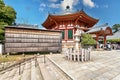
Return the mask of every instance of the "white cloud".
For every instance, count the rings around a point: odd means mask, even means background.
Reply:
[[[46,7],[46,4],[42,3],[41,2],[40,7]]]
[[[91,8],[95,7],[95,3],[91,0],[83,0],[83,4],[86,6],[89,6]]]
[[[103,5],[104,8],[108,8],[110,6],[107,5]]]
[[[42,3],[41,2],[39,9],[40,11],[44,11],[44,9],[46,6],[46,4]]]
[[[65,10],[67,5],[69,5],[72,10],[73,0],[64,0],[62,1],[61,2],[61,6],[62,10]]]
[[[79,2],[79,0],[64,0],[62,1],[61,2],[61,6],[62,10],[65,10],[67,5],[69,5],[71,10],[73,9],[73,6],[77,5]]]
[[[73,5],[77,5],[79,2],[79,0],[74,0],[73,3]]]
[[[77,5],[78,3],[79,5],[79,0],[64,0],[59,3],[55,3],[59,0],[48,0],[51,2],[48,4],[41,3],[39,9],[40,11],[44,11],[45,8],[62,8],[60,9],[64,10],[67,8],[65,7],[69,5],[71,10],[73,9],[73,7]]]
[[[57,2],[59,0],[48,0],[51,2]]]
[[[101,7],[99,5],[95,5],[96,9],[97,8]]]
[[[109,8],[109,5],[95,5],[96,8]]]
[[[60,4],[57,4],[53,3],[48,6],[51,8],[60,8]]]
[[[39,7],[39,11],[44,11],[44,8]]]

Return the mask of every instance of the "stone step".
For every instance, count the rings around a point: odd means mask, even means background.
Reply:
[[[8,75],[9,75],[9,71],[4,72],[6,73],[1,74],[0,80],[5,80]]]
[[[11,80],[20,80],[21,75],[23,74],[24,68],[26,63],[22,63],[20,66],[20,67],[18,66],[17,70],[13,78]],[[20,70],[20,74],[19,74],[19,70]],[[20,68],[20,69],[19,68]]]
[[[44,80],[40,69],[39,66],[39,64],[36,69],[36,75],[37,73],[36,78],[36,80]]]
[[[14,69],[6,70],[5,73],[1,74],[0,76],[0,80],[68,80],[64,74],[62,74],[63,72],[57,68],[56,67],[55,65],[46,58],[45,61],[46,59],[46,63],[44,63],[44,57],[41,57],[36,59],[38,60],[36,61],[35,59],[29,60],[31,61],[26,61],[26,62],[21,64],[20,67],[18,66],[12,68]],[[19,70],[20,68],[20,73],[19,75]],[[37,63],[35,62],[39,62]]]
[[[6,78],[8,79],[5,80],[9,80],[13,78],[18,68],[16,67],[18,66],[14,67],[10,72],[9,70],[9,74]]]
[[[114,78],[111,80],[120,80],[120,74],[118,75]]]
[[[26,62],[24,62],[23,64],[22,62],[20,69],[20,73],[22,74],[24,70]]]
[[[40,69],[44,80],[56,80],[55,77],[52,76],[48,71],[44,63],[43,62],[43,58],[37,58],[39,65],[39,67]]]
[[[9,80],[19,80],[20,78],[19,72],[19,68],[17,68],[17,70],[13,78]]]
[[[19,71],[17,70],[19,70],[18,66],[14,66],[16,67],[13,67],[3,71],[4,72],[0,73],[0,80],[4,80],[2,79],[7,80],[13,80],[14,76],[15,78],[18,72],[19,75]],[[14,79],[17,80],[19,79]],[[21,69],[22,69],[22,68],[21,67]],[[18,76],[17,75],[17,77],[18,77]]]
[[[31,71],[31,61],[27,61],[24,68],[23,74],[21,74],[21,76],[20,80],[31,80],[31,73],[30,75]]]
[[[0,74],[0,78],[2,75],[4,74]]]
[[[56,75],[54,75],[57,79],[58,80],[75,80],[75,78],[74,78],[68,73],[67,72],[66,70],[65,70],[54,61],[55,60],[50,59],[49,55],[48,57],[47,55],[46,63],[48,63],[47,66],[48,64],[48,68],[52,69],[49,71],[51,71]],[[60,62],[62,61],[60,60],[59,60]],[[64,62],[63,60],[62,62]]]
[[[57,68],[56,67],[55,65],[48,60],[46,60],[46,64],[45,64],[47,69],[50,73],[52,76],[56,78],[56,80],[67,80],[66,77],[67,76],[62,73],[64,72],[60,72],[62,71]]]
[[[36,62],[34,58],[31,63],[31,80],[42,80],[42,77],[40,72],[39,67],[37,63],[37,60]]]
[[[37,76],[36,72],[35,61],[33,59],[31,62],[31,80],[36,80],[36,74]]]

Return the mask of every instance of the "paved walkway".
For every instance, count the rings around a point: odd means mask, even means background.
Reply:
[[[120,51],[92,51],[91,54],[91,60],[87,62],[78,62],[68,61],[64,56],[64,54],[54,54],[47,56],[51,59],[57,64],[59,64],[60,67],[67,73],[73,77],[77,80],[120,80]]]

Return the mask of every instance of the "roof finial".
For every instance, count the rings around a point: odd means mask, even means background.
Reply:
[[[67,7],[66,5],[66,9],[70,9],[69,4]]]
[[[71,9],[69,5],[67,5],[65,10],[65,14],[70,14],[71,13]]]
[[[68,4],[66,7],[66,11],[70,10],[70,6]]]

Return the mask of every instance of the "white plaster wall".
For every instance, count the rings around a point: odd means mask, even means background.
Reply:
[[[3,46],[4,45],[0,44],[0,54],[4,53],[3,52]]]

